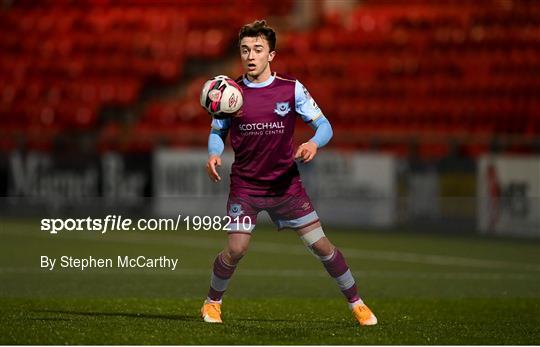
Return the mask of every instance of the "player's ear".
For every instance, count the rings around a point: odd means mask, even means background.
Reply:
[[[272,51],[269,53],[268,62],[271,62],[276,54],[276,52],[274,51]]]

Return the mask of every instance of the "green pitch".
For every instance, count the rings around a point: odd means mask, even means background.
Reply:
[[[224,245],[225,236],[219,232],[144,232],[96,234],[85,232],[66,232],[55,236],[39,231],[39,221],[0,220],[0,344],[540,344],[540,242],[531,241],[459,236],[453,237],[412,233],[369,232],[325,229],[332,241],[342,249],[356,278],[362,296],[378,316],[379,326],[359,327],[352,317],[334,281],[329,278],[318,261],[308,253],[292,232],[275,232],[269,228],[259,228],[255,233],[250,251],[237,270],[224,301],[223,326],[201,323],[198,313],[208,287],[211,265],[215,255]],[[177,270],[136,269],[48,270],[40,269],[40,255],[112,257],[123,255],[165,256],[179,258]]]

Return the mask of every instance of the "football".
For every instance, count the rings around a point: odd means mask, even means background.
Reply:
[[[243,97],[241,88],[234,80],[224,75],[219,75],[207,81],[203,86],[200,97],[200,104],[213,118],[222,119],[229,118],[239,111],[243,104]]]

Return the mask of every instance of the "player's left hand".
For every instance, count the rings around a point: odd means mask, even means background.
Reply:
[[[295,159],[301,159],[304,163],[308,163],[309,162],[313,159],[317,152],[318,147],[316,143],[312,141],[308,141],[308,142],[301,144],[298,148],[295,155]]]

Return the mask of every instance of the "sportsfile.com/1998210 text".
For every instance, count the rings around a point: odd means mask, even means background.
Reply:
[[[92,231],[104,234],[110,231],[198,231],[220,230],[229,231],[234,227],[239,228],[249,228],[252,219],[248,216],[239,216],[235,217],[225,216],[184,216],[180,214],[175,218],[144,218],[134,219],[122,217],[121,215],[108,215],[103,218],[94,218],[90,217],[82,218],[45,218],[41,219],[41,231],[46,231],[52,234],[57,234],[62,231]]]

